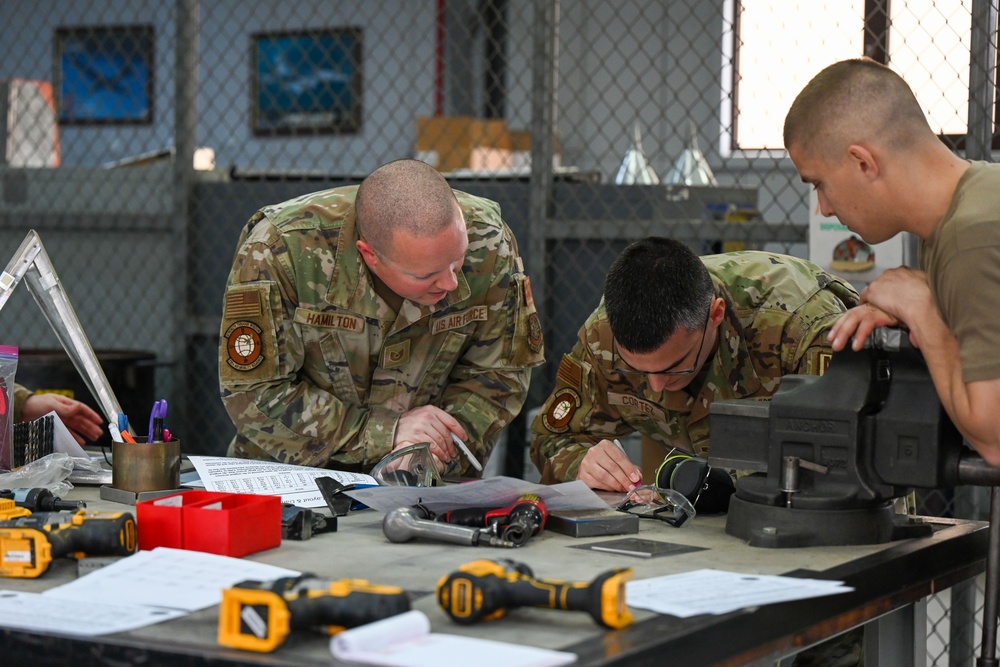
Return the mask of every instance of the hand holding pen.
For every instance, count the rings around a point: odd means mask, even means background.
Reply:
[[[590,488],[611,491],[631,491],[642,483],[642,470],[630,460],[618,439],[613,440],[603,439],[594,446],[589,448],[578,470],[577,479],[585,482]]]

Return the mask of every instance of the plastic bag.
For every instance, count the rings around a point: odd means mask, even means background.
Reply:
[[[14,346],[0,346],[0,470],[6,471],[12,468],[13,414],[13,404],[14,382],[18,359],[18,348]]]
[[[67,480],[79,459],[70,456],[62,452],[56,452],[29,463],[12,472],[0,474],[0,489],[31,488],[44,487],[57,496],[64,496],[73,486]]]

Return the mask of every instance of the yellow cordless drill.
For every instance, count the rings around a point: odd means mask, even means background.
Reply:
[[[135,552],[137,547],[137,535],[134,517],[129,512],[109,513],[80,510],[76,512],[40,512],[8,521],[0,521],[0,577],[35,578],[46,572],[53,559],[69,556],[78,559],[89,556],[126,556]]]
[[[391,586],[373,585],[364,580],[346,579],[331,582],[306,574],[295,577],[287,577],[268,582],[246,581],[224,591],[219,615],[218,644],[234,648],[263,652],[271,652],[283,643],[292,630],[315,628],[332,635],[344,630],[393,616],[410,610],[409,598],[403,589]]]
[[[535,579],[529,567],[522,563],[504,559],[496,560],[478,560],[465,564],[456,571],[442,578],[437,585],[437,597],[439,605],[455,622],[465,625],[501,618],[509,609],[527,606],[588,612],[599,625],[616,629],[623,628],[631,624],[633,618],[625,603],[625,582],[631,578],[632,570],[628,568],[614,569],[599,575],[592,583],[576,583]]]

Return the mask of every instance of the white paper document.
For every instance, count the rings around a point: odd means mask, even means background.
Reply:
[[[778,576],[737,573],[708,569],[703,569],[680,574],[626,582],[626,594],[628,606],[681,617],[688,617],[704,614],[722,614],[741,609],[779,602],[810,598],[853,591],[851,587],[844,586],[843,582]]]
[[[328,506],[314,481],[320,477],[330,477],[343,484],[377,485],[375,479],[368,475],[288,464],[228,457],[190,456],[190,460],[198,473],[205,489],[212,491],[281,496],[282,502],[310,508]]]
[[[171,608],[190,612],[206,608],[221,602],[223,589],[245,580],[266,581],[287,576],[298,576],[299,572],[243,559],[187,550],[158,547],[150,551],[141,551],[61,586],[45,591],[44,596],[66,600],[112,604],[126,604]]]
[[[127,631],[183,616],[188,612],[182,610],[121,604],[108,604],[97,602],[69,601],[34,593],[0,590],[0,627],[34,630],[50,630],[68,634],[92,636]]]
[[[441,512],[470,507],[498,507],[510,504],[523,494],[530,493],[536,494],[546,503],[548,510],[591,509],[608,509],[609,505],[583,482],[578,480],[554,485],[540,485],[513,478],[498,476],[442,487],[408,487],[384,486],[357,489],[345,492],[351,497],[378,511],[388,512],[399,507],[408,507],[420,502],[432,512]]]
[[[578,657],[572,653],[476,638],[430,632],[430,624],[426,615],[418,610],[405,613],[337,634],[331,640],[331,652],[338,660],[391,667],[439,667],[443,665],[474,665],[478,667],[553,667],[575,663]]]
[[[76,441],[61,419],[55,411],[51,411],[42,417],[53,416],[53,451],[66,453],[70,456],[88,459],[89,455],[86,452]]]
[[[299,575],[296,571],[225,556],[160,547],[151,551],[141,551],[63,585],[39,594],[0,590],[0,626],[33,630],[51,630],[66,634],[93,636],[131,630],[175,618],[220,603],[223,589],[248,579],[266,581],[281,577]]]

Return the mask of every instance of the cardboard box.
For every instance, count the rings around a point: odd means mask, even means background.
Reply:
[[[193,550],[235,557],[239,557],[281,545],[281,498],[276,496],[240,494],[193,490],[138,503],[136,507],[140,550],[148,550],[160,546]]]
[[[417,119],[416,157],[430,164],[440,171],[447,172],[463,169],[492,170],[509,169],[511,165],[512,139],[504,119],[480,119],[462,116],[452,117],[423,117]]]

